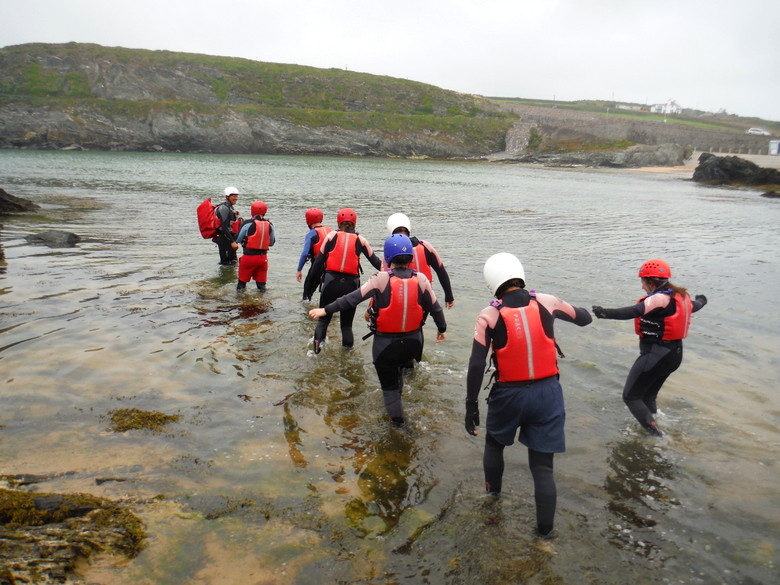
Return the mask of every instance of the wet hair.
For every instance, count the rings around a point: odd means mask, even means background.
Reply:
[[[501,285],[497,289],[495,294],[496,298],[501,298],[508,288],[518,287],[522,289],[526,286],[523,280],[519,278],[514,278],[516,279],[511,279],[505,282]]]
[[[355,226],[354,222],[348,221],[344,221],[340,223],[339,224],[339,229],[343,231],[345,231],[354,232]]]
[[[413,255],[407,254],[398,254],[391,260],[391,264],[395,265],[395,267],[402,268],[406,268],[411,263],[413,259]]]
[[[408,229],[404,226],[399,226],[393,230],[392,234],[395,234],[402,233],[408,236],[410,235],[410,233]]]

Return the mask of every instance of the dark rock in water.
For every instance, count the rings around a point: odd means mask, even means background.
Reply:
[[[40,209],[39,206],[31,201],[11,195],[1,188],[0,189],[0,214],[15,213],[32,211]]]
[[[72,247],[82,240],[77,234],[58,230],[49,230],[37,234],[33,234],[26,236],[26,240],[32,244],[43,244],[52,247]]]
[[[703,153],[699,158],[699,163],[693,174],[694,181],[717,185],[730,184],[754,186],[761,185],[780,185],[780,171],[775,169],[763,168],[750,161],[734,156],[719,157],[710,153]]]
[[[89,500],[83,501],[76,499],[67,499],[66,496],[58,494],[44,494],[33,499],[33,505],[35,510],[49,514],[57,514],[60,519],[83,516],[92,511],[99,508],[100,504]]]
[[[780,198],[780,192],[776,191],[769,191],[761,194],[763,197],[772,198]]]

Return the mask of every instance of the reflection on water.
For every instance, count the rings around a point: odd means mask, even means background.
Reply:
[[[607,461],[611,472],[606,478],[605,488],[610,496],[608,509],[620,518],[634,526],[643,527],[655,526],[657,522],[649,512],[661,512],[666,506],[679,504],[674,499],[669,497],[664,481],[674,479],[674,467],[665,457],[662,449],[643,438],[633,438],[616,443],[611,448],[609,457]]]
[[[668,513],[669,507],[681,504],[671,494],[667,483],[675,478],[675,469],[673,464],[667,460],[663,450],[664,446],[653,438],[635,436],[614,443],[610,448],[610,454],[607,460],[610,471],[605,480],[605,489],[610,498],[606,508],[618,518],[610,525],[610,542],[621,548],[633,551],[650,559],[657,560],[661,554],[661,547],[645,536],[638,538],[632,533],[632,528],[648,528],[658,525],[658,518]]]
[[[779,316],[771,311],[756,319],[755,307],[771,307],[777,286],[780,208],[772,201],[725,189],[706,190],[673,176],[480,164],[280,157],[0,152],[0,174],[16,193],[43,204],[43,215],[6,220],[0,236],[8,263],[0,268],[0,473],[45,475],[41,491],[82,491],[130,501],[147,525],[149,546],[125,566],[100,565],[89,572],[89,583],[156,585],[191,583],[464,585],[468,583],[580,584],[770,582],[776,573],[780,394],[775,393]],[[599,322],[582,329],[561,327],[570,452],[556,459],[559,538],[551,543],[536,541],[532,484],[522,446],[507,449],[506,490],[498,501],[483,498],[482,439],[467,436],[462,425],[465,374],[475,316],[489,300],[480,272],[485,258],[502,249],[521,255],[531,288],[556,293],[578,305],[620,305],[637,296],[636,265],[648,255],[671,258],[683,285],[710,298],[686,341],[686,362],[663,389],[671,441],[619,435],[629,416],[618,396],[636,345],[625,324]],[[408,428],[397,430],[387,423],[368,340],[347,351],[331,342],[315,357],[306,351],[314,327],[293,274],[306,228],[301,215],[308,206],[357,208],[360,232],[380,251],[390,201],[406,201],[416,234],[435,243],[448,268],[456,294],[445,344],[427,343],[422,361],[403,389]],[[206,193],[220,192],[225,181],[265,199],[279,239],[269,255],[268,292],[236,294],[235,267],[219,267],[217,249],[198,235],[193,212]],[[182,415],[174,433],[161,436],[107,431],[104,417],[119,406]],[[77,248],[64,251],[28,246],[23,236],[39,230],[43,219],[46,229],[63,229],[83,236]],[[732,303],[735,289],[750,303]],[[646,214],[649,201],[659,216]]]

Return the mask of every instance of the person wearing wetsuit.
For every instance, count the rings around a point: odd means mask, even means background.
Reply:
[[[484,277],[496,299],[478,315],[467,373],[467,387],[465,429],[471,435],[476,435],[479,422],[478,400],[488,354],[492,347],[496,379],[487,398],[486,436],[483,463],[486,492],[495,495],[501,494],[504,465],[503,448],[512,445],[519,428],[519,441],[528,448],[528,460],[533,479],[537,522],[537,535],[551,539],[557,502],[557,490],[553,473],[553,455],[565,451],[565,413],[563,393],[559,380],[557,361],[558,353],[553,326],[555,318],[584,327],[593,320],[586,309],[573,306],[552,295],[526,291],[523,266],[513,254],[499,253],[490,257],[484,265]]]
[[[665,261],[658,259],[646,261],[638,272],[645,295],[634,305],[610,310],[596,305],[592,306],[594,315],[600,319],[617,319],[622,320],[635,319],[635,331],[639,336],[639,356],[630,370],[623,389],[623,400],[634,418],[650,433],[657,436],[663,435],[655,419],[658,393],[668,377],[681,365],[683,354],[682,340],[687,336],[692,314],[708,303],[705,295],[696,295],[693,301],[685,289],[671,284],[671,269]]]
[[[323,307],[309,311],[310,318],[320,318],[337,312],[351,310],[354,314],[355,306],[371,298],[371,308],[373,337],[372,358],[382,390],[385,409],[392,423],[397,426],[403,426],[405,420],[401,396],[403,388],[403,365],[412,360],[420,361],[423,343],[422,328],[427,316],[431,315],[437,327],[437,342],[444,341],[447,326],[443,311],[436,298],[427,277],[407,267],[412,259],[412,243],[407,236],[396,234],[388,238],[384,245],[384,259],[391,269],[375,274],[357,290],[336,299]]]
[[[238,213],[234,207],[239,197],[239,192],[236,187],[230,186],[225,188],[225,201],[217,206],[215,210],[216,215],[220,221],[220,226],[217,232],[216,241],[219,249],[220,259],[220,265],[229,265],[237,263],[237,246],[234,246],[237,224],[239,217]]]
[[[239,262],[237,287],[238,291],[244,290],[249,280],[254,279],[258,290],[262,291],[266,290],[268,268],[268,260],[267,253],[269,248],[275,244],[275,233],[273,224],[264,217],[267,212],[267,205],[261,201],[254,201],[249,209],[253,219],[245,221],[238,234],[234,247],[243,246],[243,254]]]
[[[414,247],[414,257],[409,267],[425,275],[432,284],[434,281],[432,272],[435,272],[444,291],[444,299],[446,308],[451,309],[454,305],[454,298],[450,278],[441,258],[431,243],[412,236],[409,217],[402,213],[394,213],[387,219],[387,228],[390,234],[400,233],[410,238]]]
[[[326,235],[332,231],[330,227],[322,225],[324,214],[320,209],[314,208],[308,208],[305,213],[305,218],[309,231],[306,235],[304,241],[303,249],[300,256],[296,272],[296,278],[297,282],[302,283],[302,271],[303,267],[307,261],[311,260],[312,266],[314,261],[319,254],[321,247]],[[310,300],[310,297],[303,296],[304,301]]]
[[[338,298],[360,288],[360,269],[359,256],[363,254],[378,271],[381,267],[381,261],[376,255],[365,238],[355,232],[357,216],[354,210],[345,207],[337,213],[338,230],[328,233],[308,274],[304,284],[304,298],[310,298],[318,286],[321,286],[319,306],[324,307]],[[343,347],[352,347],[354,343],[352,328],[355,312],[354,307],[341,311],[340,322]],[[314,352],[319,353],[332,317],[332,313],[327,313],[318,319],[313,338]]]

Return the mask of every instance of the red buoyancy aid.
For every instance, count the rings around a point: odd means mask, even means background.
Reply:
[[[221,221],[216,214],[216,206],[211,202],[211,198],[207,198],[197,206],[196,211],[199,228],[201,234],[204,239],[211,239],[215,237],[221,226]]]
[[[265,220],[259,220],[255,219],[255,232],[247,237],[245,243],[245,248],[253,250],[268,250],[270,246],[270,233],[271,225],[269,221]]]
[[[687,336],[690,324],[693,306],[689,295],[672,292],[671,299],[675,305],[674,314],[663,316],[645,315],[634,320],[635,332],[643,339],[682,340]],[[666,291],[659,291],[652,294],[671,294]],[[642,297],[637,302],[642,302],[648,297]]]
[[[498,309],[506,327],[507,339],[506,346],[494,351],[499,382],[516,382],[541,379],[558,374],[556,345],[554,339],[547,336],[542,323],[538,302],[533,298],[526,307],[508,307],[501,305]]]
[[[325,270],[357,275],[359,274],[359,259],[356,247],[358,236],[356,233],[337,231],[334,237],[335,241],[335,246],[328,254],[325,266]]]
[[[425,275],[431,283],[432,281],[432,270],[427,258],[426,249],[422,241],[418,239],[418,244],[413,247],[413,261],[407,266]]]
[[[385,307],[375,308],[375,326],[377,331],[381,333],[405,333],[419,330],[425,318],[425,313],[419,301],[419,280],[415,274],[409,278],[400,278],[390,273],[389,288],[389,304]]]
[[[313,228],[317,233],[317,240],[312,242],[312,245],[310,255],[312,259],[316,258],[319,255],[321,247],[326,235],[332,231],[331,227],[325,226],[319,226],[314,228]]]

